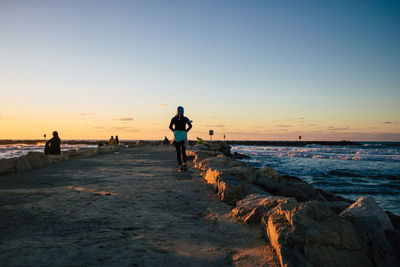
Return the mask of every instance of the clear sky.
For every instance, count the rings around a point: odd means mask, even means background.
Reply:
[[[300,134],[304,140],[359,140],[400,141],[400,1],[221,1],[97,1],[93,0],[65,1],[0,0],[0,139],[37,139],[58,129],[61,139],[106,139],[116,134],[122,139],[161,139],[173,136],[168,129],[169,121],[175,115],[178,104],[184,106],[186,116],[193,120],[193,129],[188,136],[193,140],[197,135],[208,139],[208,129],[214,129],[214,139],[222,139],[224,133],[228,139],[271,140],[296,140]]]

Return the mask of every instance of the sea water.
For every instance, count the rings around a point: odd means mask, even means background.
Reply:
[[[335,194],[354,200],[366,195],[372,196],[381,207],[394,213],[400,215],[400,143],[360,143],[360,146],[334,146],[308,145],[303,147],[250,146],[233,146],[231,151],[246,154],[252,158],[242,160],[259,169],[264,166],[269,166],[277,170],[280,174],[296,176],[316,187]]]
[[[12,158],[21,156],[26,155],[29,151],[36,152],[44,152],[44,148],[45,144],[43,143],[40,143],[36,144],[12,144],[0,145],[0,159],[7,158]],[[87,145],[81,144],[77,145],[63,144],[61,146],[61,151],[72,150],[70,149],[87,148],[94,148],[98,146],[96,145]]]

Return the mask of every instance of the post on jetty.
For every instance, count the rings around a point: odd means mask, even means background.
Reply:
[[[209,130],[210,140],[211,142],[212,140],[212,136],[214,135],[214,131],[213,130]]]

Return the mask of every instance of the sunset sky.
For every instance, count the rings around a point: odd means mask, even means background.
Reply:
[[[209,128],[215,131],[214,139],[222,139],[225,133],[228,140],[296,140],[300,134],[306,140],[400,141],[400,1],[148,1],[38,1],[0,0],[0,139],[38,139],[56,129],[62,139],[107,139],[112,135],[119,135],[120,139],[162,139],[166,136],[173,138],[168,126],[179,104],[185,108],[185,115],[193,121],[193,129],[188,136],[193,140],[197,136],[207,139]]]

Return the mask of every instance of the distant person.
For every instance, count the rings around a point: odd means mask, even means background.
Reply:
[[[108,145],[116,145],[117,144],[116,141],[112,135],[108,142]]]
[[[184,108],[178,105],[176,116],[172,118],[170,123],[169,128],[174,134],[175,141],[174,142],[176,148],[177,158],[178,163],[179,167],[178,171],[181,172],[187,170],[186,159],[186,155],[185,142],[187,139],[187,133],[192,127],[191,121],[187,117],[183,116],[184,112]],[[185,126],[188,125],[188,128]]]
[[[61,150],[60,145],[61,141],[58,135],[58,133],[59,132],[55,131],[53,133],[53,138],[52,138],[46,142],[45,147],[45,154],[52,155],[59,155],[61,154]]]
[[[117,135],[115,138],[116,144],[119,144],[119,139]]]
[[[166,145],[170,144],[169,143],[169,140],[166,135],[163,141],[163,144]]]

